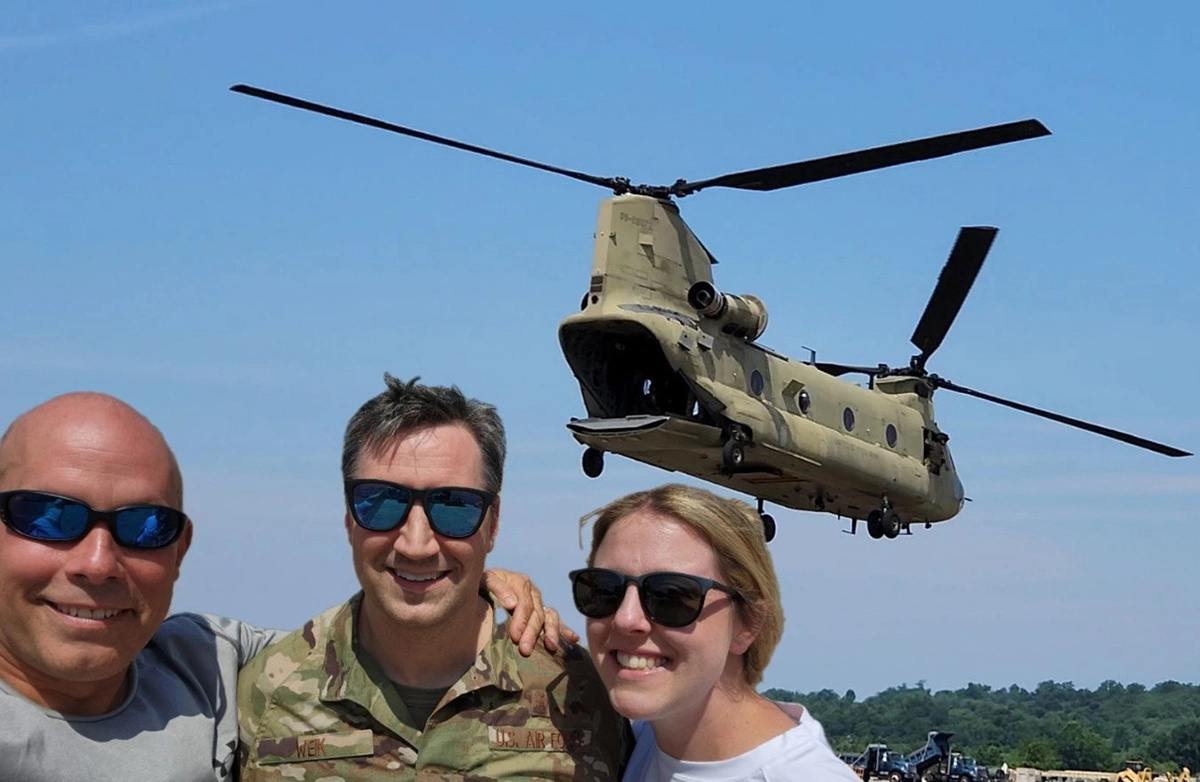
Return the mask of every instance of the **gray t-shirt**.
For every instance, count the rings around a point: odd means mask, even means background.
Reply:
[[[134,662],[129,695],[122,704],[108,714],[92,717],[69,716],[45,709],[20,696],[0,680],[0,782],[226,782],[233,777],[238,732],[236,706],[238,668],[283,633],[259,628],[231,619],[199,614],[178,614],[168,617]]]

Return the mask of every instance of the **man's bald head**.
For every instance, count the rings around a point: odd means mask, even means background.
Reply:
[[[132,407],[106,394],[73,393],[53,398],[18,417],[0,440],[0,491],[5,492],[5,523],[0,529],[0,679],[38,705],[72,714],[99,715],[115,708],[128,691],[128,669],[167,616],[181,564],[193,538],[190,520],[170,544],[150,549],[119,543],[112,515],[102,521],[90,512],[79,536],[67,540],[33,537],[12,524],[12,497],[39,493],[52,496],[51,504],[75,501],[98,512],[140,506],[169,506],[182,511],[182,484],[178,464],[160,431]],[[85,609],[94,614],[87,618],[77,612]],[[46,521],[57,519],[47,511]]]
[[[98,464],[115,468],[140,458],[141,464],[156,463],[163,471],[167,495],[160,501],[183,510],[183,490],[182,477],[177,460],[159,429],[133,407],[110,395],[94,392],[72,392],[52,398],[17,417],[0,438],[0,489],[19,488],[46,488],[32,485],[8,486],[9,479],[24,473],[21,466],[31,460],[35,452],[49,443],[67,444],[95,455]]]

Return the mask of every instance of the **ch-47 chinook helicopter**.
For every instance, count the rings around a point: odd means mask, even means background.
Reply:
[[[560,324],[560,344],[579,385],[589,417],[566,424],[577,441],[586,446],[581,463],[588,477],[599,477],[607,451],[671,471],[682,472],[756,497],[768,541],[774,536],[775,522],[762,508],[767,501],[789,508],[832,513],[851,519],[851,534],[864,519],[871,538],[894,538],[915,523],[928,525],[954,517],[963,506],[964,492],[947,445],[948,437],[935,423],[932,396],[938,388],[969,395],[1170,456],[1191,456],[1188,452],[1126,433],[967,388],[927,371],[926,365],[945,337],[984,262],[998,229],[990,227],[962,227],[911,340],[918,351],[904,367],[851,365],[791,359],[756,343],[767,325],[767,309],[759,297],[723,293],[714,286],[711,267],[716,261],[680,216],[676,200],[710,187],[769,191],[1046,135],[1050,132],[1037,120],[1025,120],[689,182],[681,179],[669,186],[634,185],[628,179],[595,176],[526,159],[251,86],[235,84],[232,91],[568,177],[612,190],[615,195],[601,203],[589,286],[579,309]],[[867,389],[841,379],[844,374],[867,375]]]

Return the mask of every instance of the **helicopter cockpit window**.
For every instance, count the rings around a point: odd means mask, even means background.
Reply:
[[[802,414],[807,414],[811,406],[811,398],[809,394],[806,390],[801,390],[797,395],[797,402],[799,409]]]
[[[896,446],[898,438],[898,433],[896,427],[892,424],[888,423],[885,430],[885,435],[888,445],[893,448]]]
[[[764,389],[764,378],[759,370],[753,370],[750,377],[750,388],[752,393],[757,396],[761,395]]]
[[[843,413],[843,424],[846,431],[853,431],[855,423],[855,415],[852,409],[848,407],[845,407]]]

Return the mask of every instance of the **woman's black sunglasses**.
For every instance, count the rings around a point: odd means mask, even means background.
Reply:
[[[347,505],[355,522],[365,529],[378,532],[394,530],[405,522],[414,503],[420,501],[432,528],[437,534],[452,538],[469,538],[477,532],[497,494],[477,489],[457,487],[442,487],[420,490],[377,479],[354,479],[345,482],[345,494]]]
[[[29,490],[0,491],[0,517],[5,525],[21,536],[45,542],[70,542],[82,539],[97,522],[106,522],[114,540],[122,546],[134,549],[157,549],[169,545],[177,539],[186,525],[188,518],[181,510],[155,505],[133,505],[106,511],[99,511],[78,500],[45,492]]]
[[[738,591],[708,578],[673,572],[656,572],[633,576],[602,568],[586,568],[570,572],[574,602],[580,613],[591,618],[603,618],[613,615],[623,602],[628,583],[636,584],[641,606],[647,618],[665,627],[680,628],[691,624],[697,620],[703,609],[707,592],[713,589],[726,593],[736,600],[743,599]]]

